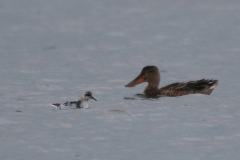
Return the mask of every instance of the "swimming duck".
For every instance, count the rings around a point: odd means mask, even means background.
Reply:
[[[58,103],[54,103],[52,104],[53,106],[58,108],[61,109],[67,109],[82,108],[89,108],[88,104],[88,100],[91,99],[95,99],[93,100],[98,101],[91,95],[93,94],[89,91],[87,91],[84,95],[84,97],[81,97],[79,100],[75,101],[69,101],[62,104]]]
[[[219,84],[218,80],[207,79],[203,79],[195,81],[191,81],[183,83],[184,82],[179,82],[168,85],[159,89],[158,88],[160,80],[160,74],[158,68],[155,66],[147,66],[142,69],[142,70],[139,76],[125,86],[126,87],[133,87],[139,84],[144,82],[148,82],[148,85],[144,91],[144,95],[155,96],[162,95],[172,97],[180,96],[190,94],[203,94],[210,95],[214,89]]]

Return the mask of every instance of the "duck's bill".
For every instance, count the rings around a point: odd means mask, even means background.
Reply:
[[[140,76],[138,76],[138,77],[126,85],[125,87],[133,87],[141,83],[145,82],[145,79]]]
[[[97,101],[92,95],[91,98],[95,100],[96,101]]]

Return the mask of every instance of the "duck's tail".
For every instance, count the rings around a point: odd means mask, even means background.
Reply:
[[[219,85],[219,81],[218,80],[208,79],[200,79],[202,80],[195,81],[191,81],[187,83],[187,87],[194,89],[197,92],[195,93],[200,93],[210,95],[212,93],[213,89]]]
[[[210,88],[211,89],[213,89],[219,85],[219,81],[217,80],[212,80],[211,79],[210,84],[212,84]]]
[[[60,108],[60,105],[62,104],[58,103],[53,103],[51,104],[53,107]]]

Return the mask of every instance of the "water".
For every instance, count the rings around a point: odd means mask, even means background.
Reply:
[[[187,0],[174,1],[170,0],[158,1],[154,0],[146,1],[135,0],[109,1],[105,0],[84,2],[75,0],[65,1],[58,1],[2,0],[0,4],[0,100],[1,104],[0,111],[0,158],[8,160],[54,159],[118,160],[144,160],[148,159],[181,160],[199,160],[203,159],[214,160],[239,160],[240,114],[240,87],[239,83],[240,53],[240,24],[239,15],[240,2],[232,0],[228,1],[221,0],[194,2]],[[155,99],[147,99],[135,94],[141,94],[147,84],[142,84],[132,88],[123,87],[139,74],[142,68],[147,65],[156,65],[161,71],[161,86],[180,81],[186,81],[207,78],[220,80],[220,84],[210,96],[204,95],[191,95],[174,98],[166,97]],[[58,110],[49,105],[54,102],[62,102],[78,99],[89,89],[98,101],[89,101],[90,109],[74,110]]]

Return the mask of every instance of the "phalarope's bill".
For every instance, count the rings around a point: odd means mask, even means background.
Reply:
[[[61,109],[67,109],[82,108],[89,108],[88,104],[88,100],[91,99],[95,99],[93,100],[98,101],[91,95],[93,94],[89,91],[87,91],[82,98],[76,101],[69,101],[62,104],[60,103],[54,103],[52,104],[53,106],[58,108]]]
[[[159,89],[158,88],[160,80],[160,74],[158,68],[155,66],[147,66],[142,69],[142,70],[139,76],[132,81],[124,87],[133,87],[139,84],[144,82],[148,82],[148,85],[144,91],[145,94],[148,95],[152,96],[163,95],[173,97],[185,95],[190,94],[205,94],[210,95],[214,89],[219,84],[218,80],[206,79],[201,79],[201,80],[185,82],[186,83],[179,82],[168,85]]]

